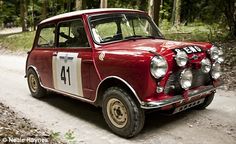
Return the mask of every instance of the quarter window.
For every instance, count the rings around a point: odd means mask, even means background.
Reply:
[[[56,26],[53,25],[49,26],[42,28],[39,35],[38,44],[37,44],[38,46],[43,48],[54,47],[55,41],[55,27]]]

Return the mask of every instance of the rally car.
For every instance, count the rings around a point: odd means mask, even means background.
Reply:
[[[221,49],[210,43],[198,42],[182,42],[166,40],[156,25],[148,15],[147,13],[137,10],[121,9],[96,9],[92,10],[84,10],[67,13],[55,16],[44,20],[38,24],[35,38],[32,50],[28,52],[28,56],[26,64],[26,75],[28,82],[29,89],[33,97],[40,98],[46,96],[47,91],[53,91],[94,105],[102,108],[104,119],[113,132],[120,136],[128,138],[137,135],[143,127],[145,119],[145,112],[152,110],[167,111],[174,114],[192,107],[199,109],[203,109],[209,105],[213,100],[216,88],[222,84],[219,78],[221,74],[220,64],[223,60],[223,53]]]

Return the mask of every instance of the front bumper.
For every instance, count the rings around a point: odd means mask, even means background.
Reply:
[[[179,95],[173,96],[173,98],[168,99],[159,101],[149,102],[142,102],[141,104],[141,108],[146,109],[156,109],[161,108],[165,106],[171,105],[177,103],[183,103],[185,101],[190,101],[191,99],[199,97],[213,93],[217,88],[218,87],[222,85],[224,83],[215,83],[214,85],[204,86],[202,86],[196,89],[192,90],[188,90],[187,93],[183,94],[184,95]]]

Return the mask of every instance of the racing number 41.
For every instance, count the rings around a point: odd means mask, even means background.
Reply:
[[[65,66],[62,66],[61,71],[61,80],[64,81],[64,84],[67,84],[67,78],[68,80],[68,85],[71,85],[70,78],[70,68],[68,65],[67,70]]]

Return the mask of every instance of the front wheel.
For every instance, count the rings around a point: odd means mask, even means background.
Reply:
[[[129,94],[122,89],[117,87],[110,87],[104,94],[102,107],[103,113],[104,118],[109,127],[111,128],[114,133],[120,136],[127,138],[132,137],[134,136],[140,132],[144,125],[145,117],[144,111],[140,108],[130,96]]]

